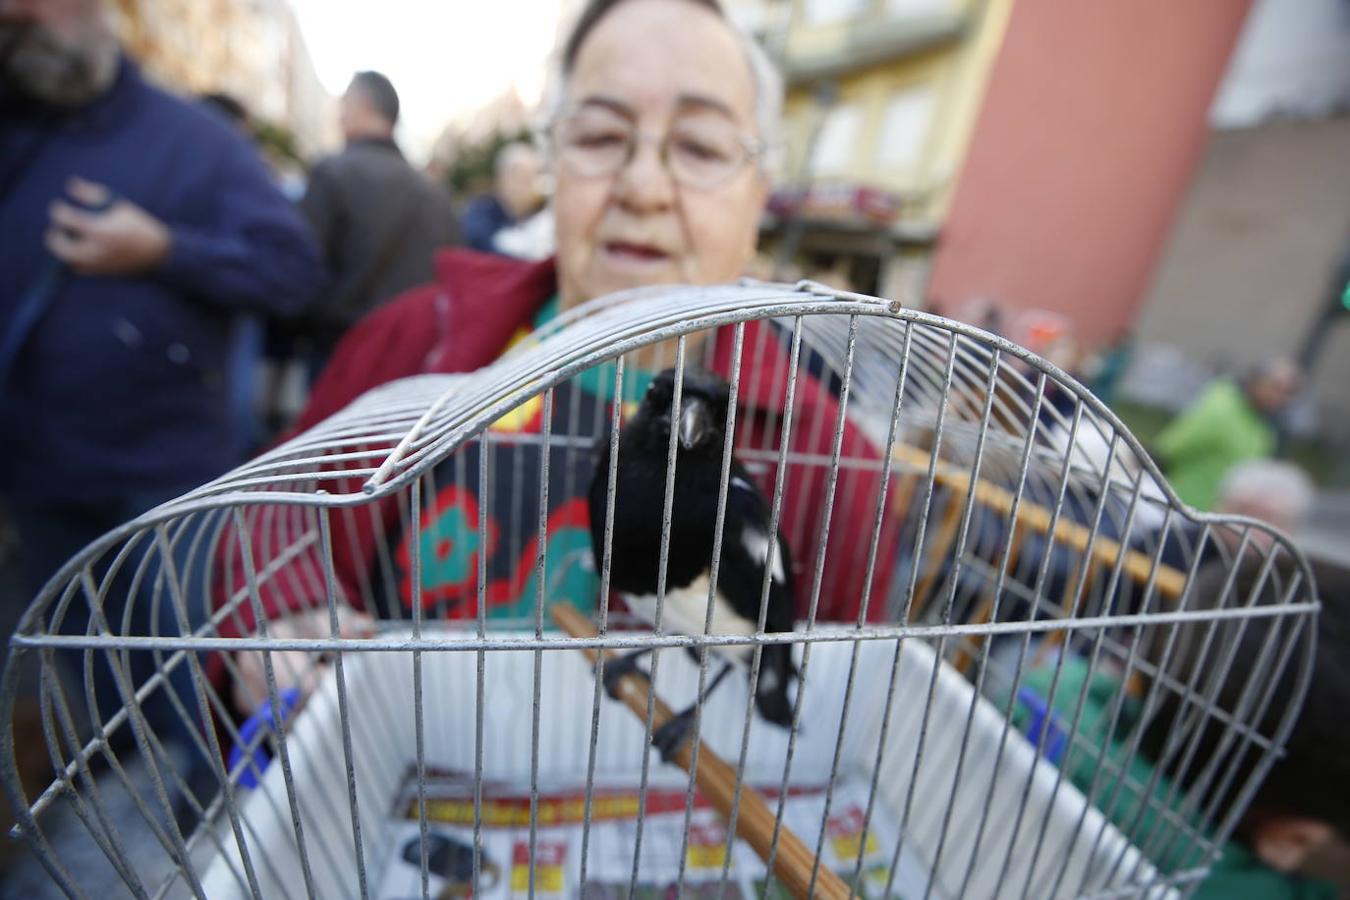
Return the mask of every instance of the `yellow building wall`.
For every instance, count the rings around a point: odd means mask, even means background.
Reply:
[[[951,5],[951,10],[968,16],[967,32],[951,43],[837,76],[834,109],[857,105],[862,120],[845,169],[812,178],[816,181],[873,185],[897,192],[906,199],[902,219],[908,223],[937,225],[944,215],[975,122],[989,72],[1005,30],[1013,0],[972,0]],[[925,135],[912,165],[886,166],[877,160],[888,103],[900,92],[927,87],[932,93],[932,108]],[[849,21],[816,26],[794,24],[787,41],[789,59],[843,52],[851,32],[866,24],[870,17],[883,18],[889,14],[875,3],[867,14]],[[810,85],[790,89],[785,106],[789,148],[786,180],[799,181],[807,147],[820,115]],[[797,0],[794,23],[802,23],[801,0]]]
[[[229,43],[226,38],[240,17],[230,0],[119,0],[114,6],[118,31],[128,51],[152,77],[182,92],[201,92],[218,88],[222,71],[227,71],[232,61]]]

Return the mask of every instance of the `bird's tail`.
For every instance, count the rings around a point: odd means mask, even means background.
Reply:
[[[790,683],[799,676],[792,660],[792,646],[788,644],[767,644],[763,648],[758,682],[756,688],[756,707],[766,720],[785,728],[792,726],[793,704],[788,690]]]

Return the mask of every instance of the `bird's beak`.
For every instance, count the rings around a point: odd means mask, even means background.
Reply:
[[[706,402],[697,398],[688,398],[683,400],[678,424],[679,440],[684,450],[691,450],[702,442],[710,430],[711,424],[709,420],[710,411]]]

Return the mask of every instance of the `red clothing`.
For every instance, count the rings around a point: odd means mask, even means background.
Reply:
[[[532,263],[459,249],[446,249],[436,256],[436,282],[413,288],[369,314],[344,336],[314,388],[308,404],[297,422],[295,431],[305,430],[338,411],[367,390],[395,379],[419,374],[469,372],[487,365],[499,356],[516,330],[557,290],[553,259]]]
[[[473,371],[497,358],[513,336],[557,290],[553,261],[532,264],[453,248],[437,255],[437,283],[415,288],[363,319],[339,344],[296,428],[307,429],[346,406],[365,391],[398,378],[419,374]],[[792,547],[800,618],[807,616],[819,549],[818,539],[839,409],[836,398],[813,377],[800,373],[790,451],[825,459],[820,464],[789,464],[780,526]],[[880,480],[879,471],[854,466],[840,469],[817,614],[818,620],[857,620]],[[278,570],[260,583],[259,594],[268,618],[323,603],[322,557],[316,543],[279,566],[274,563],[295,540],[297,529],[276,526],[276,516],[303,516],[297,507],[254,507],[245,514],[254,525],[252,570],[264,571],[271,562]],[[738,445],[777,449],[789,357],[780,336],[762,322],[747,324],[742,357]],[[362,609],[363,593],[381,537],[399,525],[399,503],[388,497],[351,515],[335,511],[330,517],[335,576],[348,602]],[[245,587],[245,566],[233,529],[225,530],[213,605],[217,608],[235,596],[239,610],[220,624],[223,636],[251,633],[255,625]],[[898,523],[889,515],[883,528],[868,619],[885,619],[885,597],[894,567]],[[842,459],[879,461],[879,453],[852,424],[845,422],[841,452]],[[728,327],[717,336],[712,367],[721,374],[730,375],[734,332]],[[770,463],[760,478],[763,489],[771,491],[777,463]],[[473,616],[477,611],[472,604],[454,607],[451,616]],[[750,378],[751,366],[760,365],[760,377]],[[261,527],[268,513],[274,517],[270,527]],[[383,599],[373,615],[385,613]]]

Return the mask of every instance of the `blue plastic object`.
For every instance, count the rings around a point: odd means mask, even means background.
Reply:
[[[1042,752],[1046,759],[1057,766],[1063,757],[1067,744],[1067,733],[1058,714],[1050,708],[1041,696],[1030,687],[1023,686],[1018,693],[1018,700],[1028,713],[1028,720],[1024,730],[1028,738],[1034,743],[1038,741],[1043,727],[1045,734]]]
[[[252,747],[250,761],[241,772],[238,784],[241,788],[253,789],[270,763],[270,757],[263,748],[263,741],[258,740],[260,730],[265,728],[269,732],[278,730],[274,720],[272,703],[264,702],[260,708],[242,724],[239,733],[239,742],[232,748],[228,763],[228,772],[234,772],[244,760],[247,747]],[[299,689],[293,687],[278,691],[278,704],[283,726],[300,699]]]

